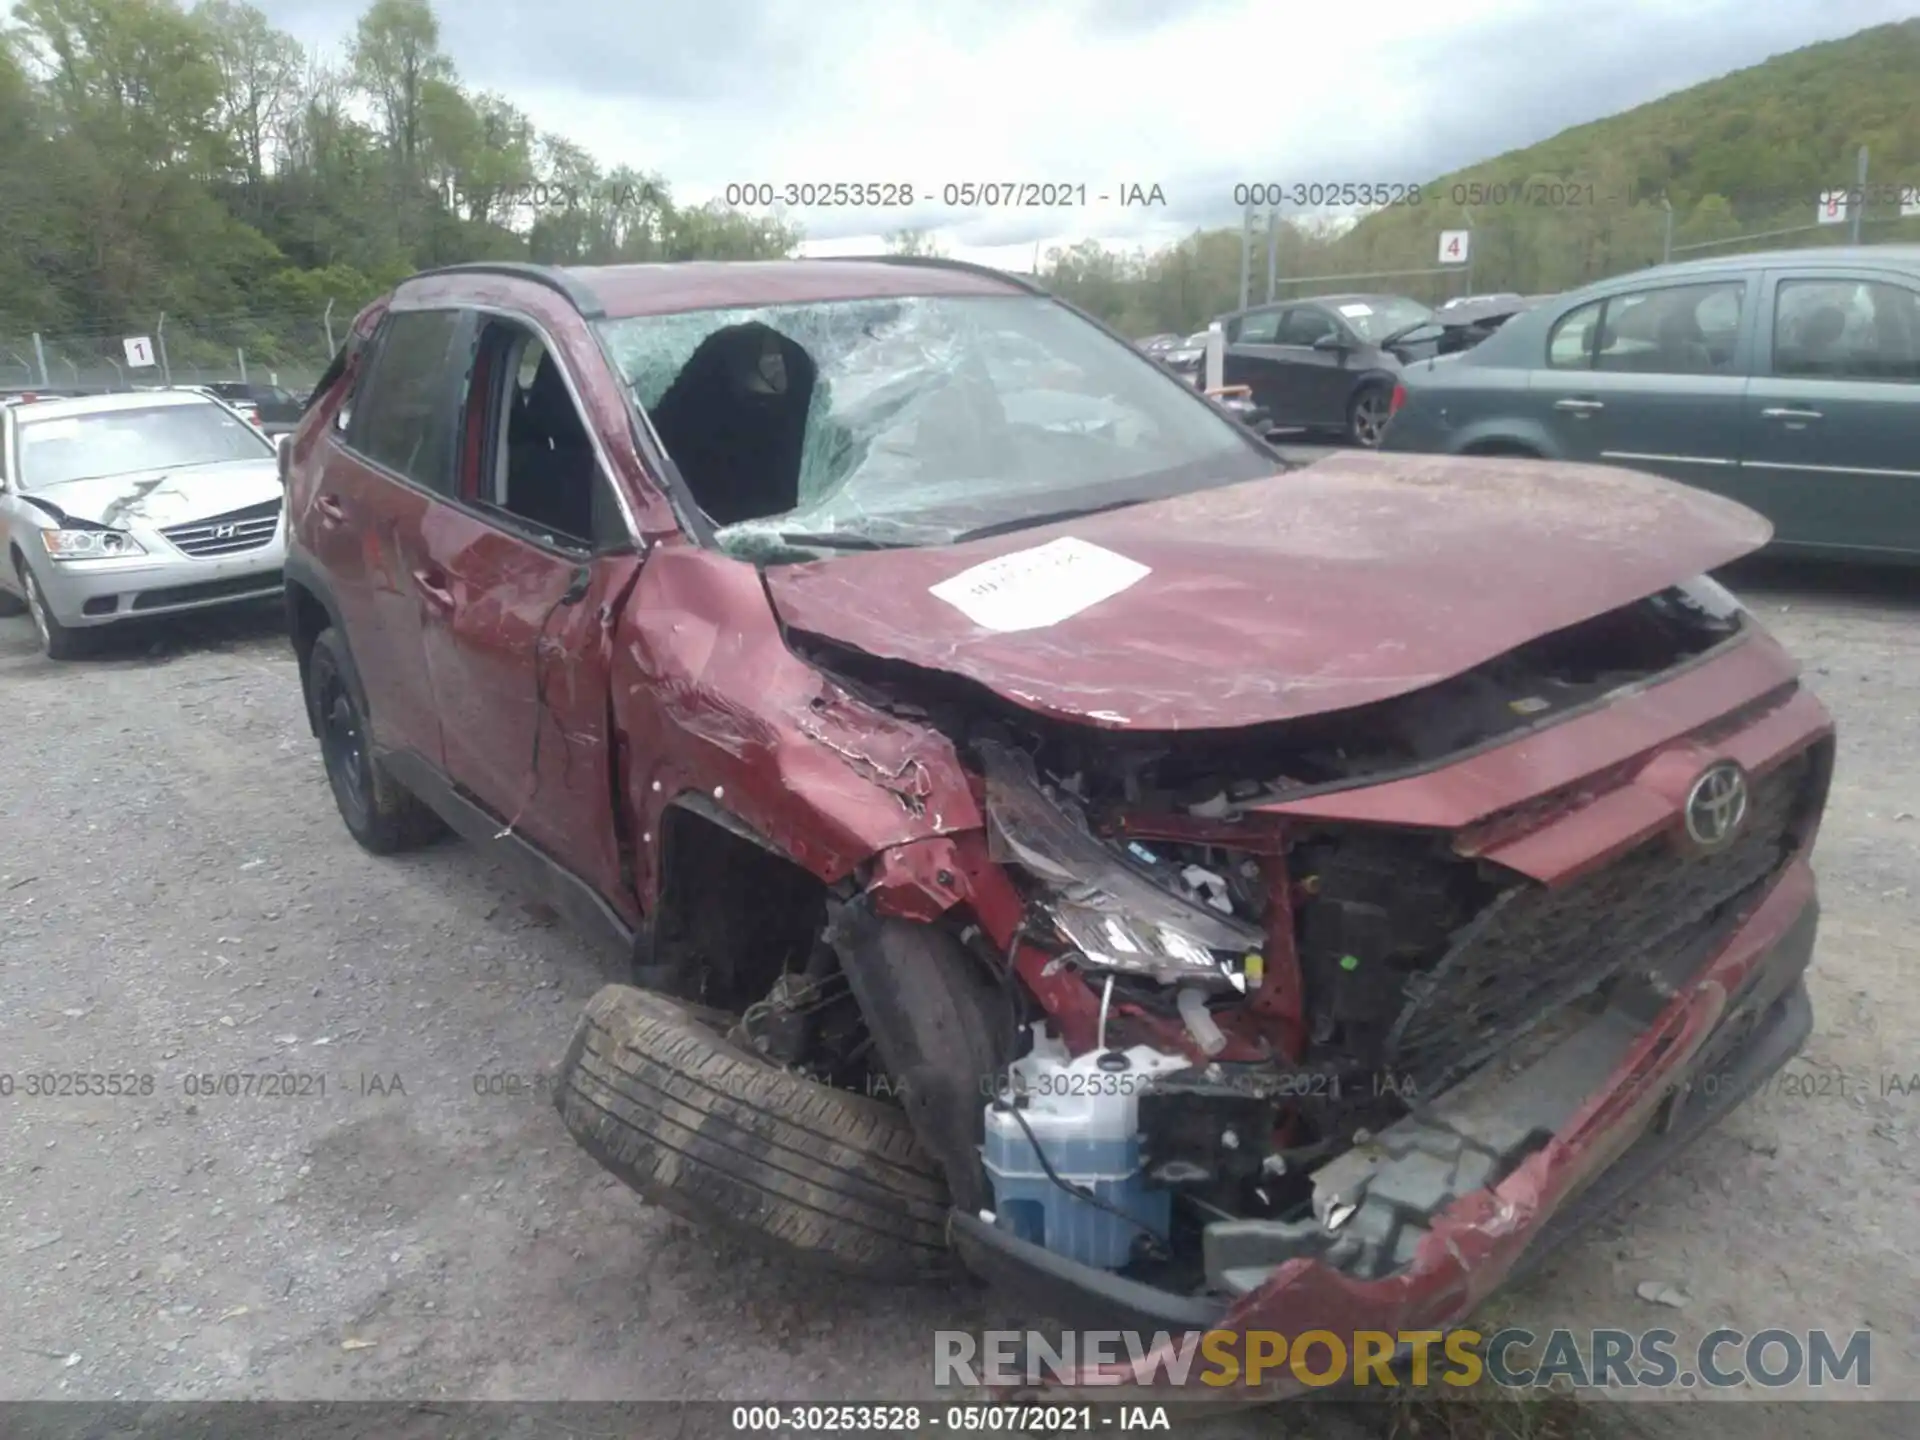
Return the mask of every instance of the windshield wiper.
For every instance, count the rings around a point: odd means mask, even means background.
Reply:
[[[946,543],[959,544],[1031,528],[1069,521],[1145,503],[1146,498],[1122,500],[1103,504],[1016,518],[992,523],[963,531],[949,539]]]

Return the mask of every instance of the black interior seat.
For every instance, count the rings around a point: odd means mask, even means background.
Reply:
[[[550,355],[543,356],[525,393],[517,397],[508,425],[506,508],[538,527],[585,540],[593,535],[592,496],[597,466],[591,443],[558,367]]]

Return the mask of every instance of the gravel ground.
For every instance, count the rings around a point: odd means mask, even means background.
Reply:
[[[100,660],[58,667],[37,656],[26,620],[0,620],[0,1058],[14,1091],[0,1102],[0,1399],[836,1398],[930,1396],[930,1330],[995,1324],[975,1292],[877,1290],[791,1271],[644,1206],[574,1148],[535,1085],[562,1050],[580,1004],[609,976],[602,960],[550,917],[527,907],[480,851],[455,842],[386,862],[360,852],[340,825],[302,717],[293,664],[271,608],[129,635]],[[1613,1218],[1493,1310],[1499,1319],[1544,1325],[1873,1329],[1875,1391],[1920,1398],[1915,1125],[1920,1096],[1886,1093],[1886,1077],[1920,1073],[1915,921],[1920,912],[1920,668],[1914,651],[1920,582],[1774,567],[1734,577],[1763,616],[1801,655],[1842,725],[1842,761],[1819,853],[1827,916],[1813,982],[1818,1030],[1792,1074],[1846,1079],[1756,1097]],[[310,1076],[299,1095],[189,1093],[198,1075]],[[31,1096],[26,1077],[47,1072],[123,1076],[116,1095]],[[1635,1298],[1646,1279],[1684,1292],[1679,1311]]]

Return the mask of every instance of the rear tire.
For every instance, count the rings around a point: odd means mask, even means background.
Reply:
[[[1379,449],[1390,415],[1391,391],[1377,385],[1369,385],[1354,396],[1349,405],[1346,432],[1347,437],[1353,444],[1370,449]]]
[[[717,1225],[812,1264],[872,1279],[909,1283],[945,1277],[955,1270],[945,1237],[949,1197],[936,1162],[921,1149],[905,1112],[872,1097],[811,1082],[730,1044],[674,1000],[629,986],[608,985],[589,1002],[555,1080],[555,1103],[570,1133],[597,1162],[648,1201],[699,1225]]]
[[[372,751],[370,732],[346,656],[345,644],[336,630],[328,627],[316,637],[306,668],[308,706],[321,742],[323,762],[341,817],[355,840],[370,853],[383,856],[420,848],[440,837],[447,829],[438,815],[393,779]]]

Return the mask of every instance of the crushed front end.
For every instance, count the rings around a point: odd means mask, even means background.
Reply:
[[[1597,617],[1411,696],[1257,730],[1140,734],[1023,715],[922,675],[913,705],[975,758],[989,831],[967,878],[981,940],[1022,983],[1021,1060],[999,1079],[985,1119],[989,1203],[953,1214],[952,1238],[969,1267],[1054,1317],[1107,1328],[1409,1331],[1447,1325],[1727,1110],[1798,1049],[1811,1023],[1803,982],[1818,914],[1808,859],[1832,772],[1832,723],[1784,653],[1717,586],[1697,581]],[[903,674],[844,654],[818,657],[877,703],[898,707]],[[1084,1381],[1153,1383],[1147,1364]]]

